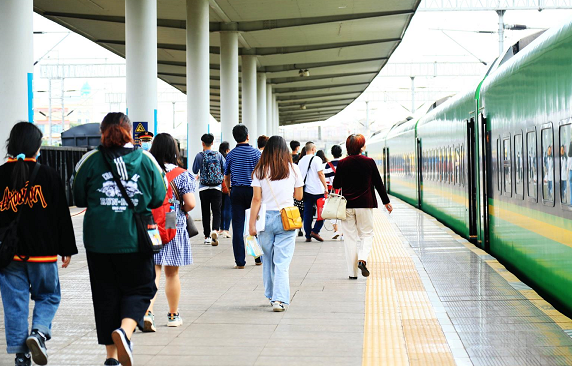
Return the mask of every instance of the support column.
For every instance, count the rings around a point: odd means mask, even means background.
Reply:
[[[187,136],[188,164],[192,165],[194,157],[198,152],[202,151],[202,147],[200,137],[209,131],[210,107],[209,52],[209,0],[187,0],[187,49],[186,56],[187,86],[187,110],[188,132]],[[193,210],[194,213],[200,210]]]
[[[28,121],[33,122],[32,86],[33,72],[33,0],[1,0],[0,5],[0,22],[3,30],[0,34],[0,48],[4,54],[0,58],[0,162],[3,162],[6,154],[5,143],[14,124],[19,121]]]
[[[256,56],[248,55],[242,55],[242,123],[246,125],[249,130],[249,134],[251,141],[255,141],[260,134],[257,130],[257,93],[256,89],[257,83],[256,60]]]
[[[257,131],[259,135],[265,135],[272,136],[268,131],[267,133],[266,118],[267,111],[266,102],[266,97],[267,91],[266,82],[267,78],[265,73],[258,73],[257,80]]]
[[[271,136],[273,135],[273,130],[272,125],[274,117],[273,111],[274,107],[273,100],[273,95],[272,86],[268,84],[267,83],[266,90],[267,105],[266,108],[267,113],[266,126],[266,131],[270,137]]]
[[[220,57],[221,63],[220,70],[221,126],[221,141],[228,141],[232,147],[235,141],[232,135],[232,128],[239,123],[239,88],[238,45],[238,32],[220,32],[220,44],[221,42]]]
[[[126,74],[126,100],[127,112],[132,122],[147,122],[149,131],[157,134],[157,123],[156,119],[157,111],[157,0],[125,0]]]
[[[278,105],[277,98],[276,94],[273,94],[273,102],[274,106],[273,110],[274,114],[273,129],[273,134],[276,135],[278,134],[279,130],[278,125],[279,127],[279,110]]]

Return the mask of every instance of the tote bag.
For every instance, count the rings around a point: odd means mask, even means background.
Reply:
[[[346,220],[346,209],[347,201],[340,191],[340,194],[336,194],[331,192],[328,196],[325,202],[321,215],[322,219],[331,219]]]

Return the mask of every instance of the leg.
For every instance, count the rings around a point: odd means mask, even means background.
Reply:
[[[210,198],[209,191],[208,189],[199,192],[200,199],[201,203],[201,208],[202,220],[204,236],[206,238],[210,236]]]
[[[362,246],[359,251],[358,260],[363,261],[367,263],[370,252],[371,252],[374,235],[373,224],[373,209],[367,209],[355,209],[356,215],[356,225]]]
[[[212,229],[215,230],[220,230],[221,228],[221,220],[222,192],[217,190],[213,190],[212,195],[211,206],[213,218],[213,222]]]
[[[272,224],[272,217],[270,213],[266,213],[266,219],[265,230],[259,233],[258,240],[264,254],[263,254],[265,259],[263,265],[263,281],[265,292],[265,297],[271,300],[273,299],[273,295],[274,287],[273,289],[274,277],[274,263],[273,258],[274,252],[273,248],[275,237]]]
[[[294,252],[296,235],[295,231],[284,231],[283,228],[278,228],[274,243],[274,254],[273,258],[274,262],[274,290],[272,300],[282,302],[286,304],[290,303],[289,269]],[[279,214],[276,219],[281,221]]]
[[[232,209],[232,215],[233,217],[232,222],[233,234],[232,239],[235,262],[237,266],[243,266],[246,264],[245,259],[245,252],[243,235],[245,216],[245,209],[241,200],[241,192],[239,192],[241,187],[233,188],[231,195]]]
[[[57,262],[52,263],[27,263],[28,272],[28,276],[30,280],[30,291],[32,300],[35,302],[33,316],[32,329],[36,329],[45,335],[49,340],[51,337],[51,330],[52,322],[60,303],[61,297],[60,284],[59,280]]]
[[[309,239],[311,238],[310,233],[311,235],[312,227],[313,216],[312,213],[312,208],[314,203],[312,199],[312,195],[308,194],[309,193],[304,193],[304,202],[303,200],[304,206],[303,225],[306,238]]]
[[[223,229],[225,231],[228,233],[230,226],[232,215],[232,207],[230,199],[231,198],[227,195],[223,195],[224,203],[224,210]]]
[[[155,283],[157,288],[159,288],[160,279],[161,275],[162,266],[158,265],[155,265]],[[157,293],[156,293],[152,300],[148,309],[148,311],[149,311],[153,312],[154,304],[156,300],[157,296]]]
[[[29,289],[30,283],[27,274],[26,267],[26,263],[12,261],[6,268],[0,270],[0,288],[4,311],[4,319],[7,348],[7,353],[11,354],[20,353],[27,353],[26,339],[29,335],[28,328],[29,302]]]
[[[253,189],[250,187],[246,187],[244,190],[244,194],[243,201],[244,207],[243,214],[246,209],[250,209],[251,207],[251,203],[253,196]],[[259,266],[262,262],[262,257],[257,257],[259,258],[255,258],[255,263]]]
[[[316,220],[314,227],[312,231],[316,234],[320,234],[319,233],[324,224],[324,221],[322,220]],[[320,195],[314,195],[314,202],[316,203],[318,199],[322,198],[325,196],[322,194]]]
[[[358,232],[356,226],[356,220],[355,209],[347,209],[346,214],[347,216],[345,221],[341,221],[341,225],[344,236],[344,244],[348,269],[348,273],[350,277],[357,277],[357,264],[358,258],[357,247],[357,243],[359,239]]]
[[[169,313],[177,313],[178,309],[181,291],[181,287],[179,275],[179,267],[175,266],[165,266],[166,287],[165,290],[169,306]]]

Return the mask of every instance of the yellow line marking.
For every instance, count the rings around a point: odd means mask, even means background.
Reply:
[[[373,248],[369,258],[368,266],[371,274],[367,282],[364,339],[362,364],[365,366],[382,365],[386,366],[393,365],[397,366],[408,365],[440,366],[455,365],[454,359],[413,261],[404,247],[394,228],[378,210],[374,210],[375,230]]]

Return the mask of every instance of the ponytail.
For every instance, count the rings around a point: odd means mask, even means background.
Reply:
[[[40,148],[43,135],[39,128],[33,124],[28,122],[19,122],[12,128],[8,140],[6,141],[7,157],[17,159],[14,166],[10,179],[11,189],[16,190],[23,188],[29,176],[29,169],[23,158],[35,158],[37,152]]]

